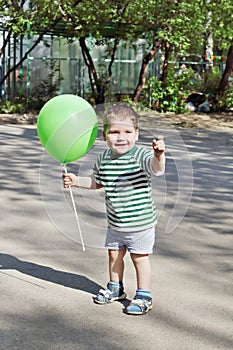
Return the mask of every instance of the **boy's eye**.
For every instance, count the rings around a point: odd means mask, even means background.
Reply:
[[[107,133],[112,134],[118,134],[121,132],[117,130],[109,130],[109,132]],[[133,133],[133,131],[131,130],[125,130],[124,133],[129,134]]]

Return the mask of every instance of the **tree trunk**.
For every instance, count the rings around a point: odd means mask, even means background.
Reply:
[[[207,12],[205,29],[204,40],[204,58],[205,56],[206,60],[208,63],[206,66],[206,70],[209,71],[207,70],[211,71],[213,66],[213,58],[212,60],[213,54],[213,41],[212,24],[212,11],[208,10]],[[211,0],[205,0],[205,4],[207,8],[211,2]]]
[[[84,60],[85,63],[88,68],[89,79],[91,84],[92,90],[94,94],[95,104],[102,104],[104,103],[104,99],[105,89],[103,82],[101,82],[101,80],[98,76],[92,57],[86,44],[85,38],[81,37],[79,40],[82,53]]]
[[[132,100],[134,101],[132,102],[138,102],[141,92],[145,84],[146,80],[147,72],[148,72],[149,62],[152,60],[156,53],[160,45],[160,44],[159,40],[155,39],[153,42],[153,44],[152,48],[149,52],[143,59],[139,75],[139,80],[136,88],[133,94]]]
[[[113,46],[111,57],[108,68],[108,72],[107,76],[105,80],[103,80],[99,77],[98,76],[93,60],[91,56],[88,48],[86,45],[85,38],[81,37],[79,41],[85,63],[88,68],[90,83],[91,81],[92,91],[95,92],[96,90],[95,103],[98,104],[103,104],[105,101],[105,92],[108,90],[112,75],[112,66],[114,62],[117,49],[118,48],[119,40],[117,37],[115,38],[114,47]],[[92,76],[94,80],[94,85],[92,81],[92,80]]]
[[[104,83],[103,84],[103,95],[108,90],[110,83],[112,75],[112,66],[114,62],[115,58],[115,55],[119,44],[119,40],[116,36],[114,43],[113,50],[112,48],[111,58],[108,67],[108,75]],[[104,95],[103,98],[104,100]]]
[[[99,88],[97,71],[96,71],[94,63],[91,56],[84,37],[81,37],[79,40],[80,45],[83,57],[85,63],[88,68],[89,79],[91,84],[92,91],[94,94],[95,90],[95,86],[98,94],[99,92]],[[92,78],[93,76],[94,81],[94,85],[93,83]]]
[[[233,43],[229,48],[227,56],[226,65],[224,72],[220,81],[218,89],[218,94],[222,96],[228,84],[229,79],[230,75],[233,71]]]
[[[167,41],[165,44],[165,57],[164,59],[162,72],[161,79],[160,79],[162,83],[163,88],[164,87],[166,82],[166,78],[168,73],[168,64],[169,66],[168,62],[170,54],[170,51],[171,47],[169,42]]]

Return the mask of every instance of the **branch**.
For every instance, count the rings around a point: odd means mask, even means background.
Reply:
[[[19,61],[19,62],[12,67],[7,72],[3,77],[0,82],[0,84],[2,84],[16,68],[20,66],[27,58],[30,53],[39,43],[43,38],[43,36],[47,33],[48,29],[47,28],[42,31],[42,32],[32,46]],[[62,16],[59,16],[53,23],[51,27],[51,29],[55,28],[58,23],[62,20]],[[73,8],[81,2],[81,0],[76,0],[72,6],[72,8]],[[10,37],[11,33],[12,35],[12,30],[11,32],[9,32],[6,39],[9,41]],[[6,48],[7,42],[5,42],[4,45],[4,49]],[[22,0],[22,4],[23,4],[25,0]]]

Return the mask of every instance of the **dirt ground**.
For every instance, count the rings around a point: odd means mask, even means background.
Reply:
[[[228,112],[230,113],[223,113],[219,114],[215,113],[211,113],[207,114],[208,113],[185,114],[177,115],[165,114],[161,116],[166,119],[173,125],[178,127],[189,128],[196,128],[215,129],[213,130],[220,129],[226,129],[233,128],[233,112]]]
[[[216,130],[219,129],[224,130],[233,128],[233,110],[228,113],[203,113],[181,114],[176,115],[174,114],[159,114],[160,117],[165,119],[171,125],[178,128],[200,128]],[[33,114],[0,114],[0,124],[30,125],[36,124],[37,119],[37,115]],[[146,116],[153,116],[155,112],[146,113]],[[155,114],[158,116],[158,113]],[[143,116],[145,115],[143,112]]]

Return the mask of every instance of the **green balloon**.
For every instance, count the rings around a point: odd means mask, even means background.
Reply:
[[[37,130],[39,139],[44,147],[50,155],[62,164],[74,161],[80,158],[88,152],[92,146],[96,138],[98,131],[98,121],[95,111],[89,103],[81,97],[69,94],[63,94],[55,97],[51,99],[44,105],[39,114],[37,124]]]

